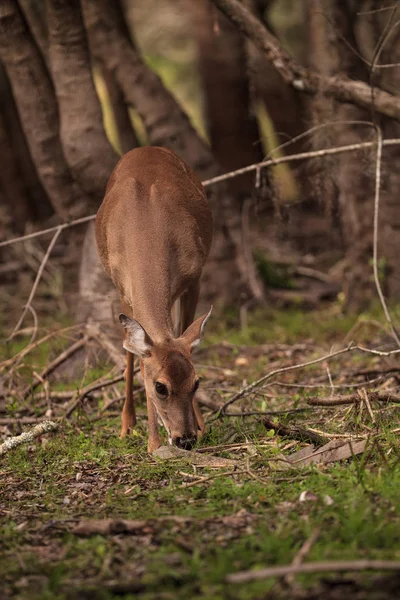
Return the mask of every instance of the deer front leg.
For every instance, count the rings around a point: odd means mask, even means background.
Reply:
[[[149,434],[148,441],[148,452],[150,453],[156,450],[161,446],[161,442],[159,434],[158,425],[158,417],[157,412],[153,403],[146,395],[148,416],[148,430]]]
[[[125,399],[122,414],[121,438],[132,432],[133,427],[136,425],[136,418],[133,394],[133,370],[134,358],[133,354],[127,351],[126,356],[126,368],[124,373],[125,385]]]

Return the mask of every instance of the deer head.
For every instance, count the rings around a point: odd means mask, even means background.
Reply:
[[[192,323],[181,336],[177,338],[169,337],[160,342],[154,342],[139,323],[121,313],[119,319],[124,327],[126,335],[123,347],[141,359],[141,369],[147,397],[153,404],[159,417],[167,430],[169,443],[185,449],[191,449],[197,440],[198,430],[198,425],[193,406],[194,395],[199,385],[199,379],[196,375],[192,359],[192,351],[201,341],[205,325],[212,312],[212,306],[210,311]]]

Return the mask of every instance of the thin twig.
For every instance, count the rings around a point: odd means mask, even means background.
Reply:
[[[307,367],[346,353],[354,349],[354,346],[350,344],[348,347],[318,358],[306,362],[277,369],[272,371],[238,391],[232,398],[225,402],[220,411],[220,412],[224,414],[227,407],[241,398],[250,393],[256,388],[269,379],[278,374]]]
[[[301,161],[310,158],[316,158],[364,149],[374,147],[377,143],[375,140],[368,142],[363,142],[331,148],[318,150],[279,157],[275,159],[270,159],[249,165],[240,169],[234,170],[202,182],[204,187],[208,187],[217,183],[234,178],[249,172],[257,171],[259,169],[284,163]],[[61,231],[67,228],[94,220],[97,215],[93,214],[82,218],[76,219],[66,223],[39,231],[23,236],[21,236],[0,242],[0,247],[6,246],[29,239],[31,239],[54,232],[60,229]],[[385,139],[381,142],[383,147],[400,145],[400,138]]]
[[[0,425],[18,425],[42,423],[46,421],[46,419],[38,417],[2,417],[4,418],[0,418]]]
[[[23,399],[26,399],[42,382],[42,380],[46,379],[54,370],[79,350],[86,345],[89,338],[88,336],[85,336],[79,340],[66,349],[66,350],[56,357],[40,374],[36,381],[26,387],[22,394]]]
[[[223,476],[224,477],[234,475],[247,473],[247,470],[231,470],[233,471],[224,472],[222,471],[206,477],[200,477],[194,481],[188,482],[183,482],[180,487],[186,487],[184,488],[190,487],[204,483]]]
[[[278,435],[285,437],[289,437],[296,440],[301,441],[305,441],[309,442],[313,444],[322,445],[326,443],[326,439],[325,439],[320,435],[308,429],[302,427],[296,426],[290,426],[290,427],[278,422],[274,422],[267,418],[263,419],[263,424],[268,430],[272,430]]]
[[[377,291],[385,316],[398,347],[400,348],[400,340],[394,327],[390,314],[388,310],[379,279],[378,266],[378,239],[379,207],[380,193],[381,171],[382,145],[382,133],[380,127],[376,126],[377,138],[376,166],[375,183],[374,217],[373,232],[373,271],[375,284]]]
[[[83,400],[86,397],[92,392],[99,389],[113,385],[123,380],[124,379],[123,374],[110,380],[101,380],[87,386],[79,393],[73,398],[66,411],[62,419],[67,419]],[[138,373],[140,369],[138,368],[134,370],[133,374]]]
[[[84,217],[66,222],[62,224],[29,234],[1,242],[0,247],[3,247],[14,243],[36,238],[46,234],[56,232],[59,230],[61,231],[70,227],[88,222],[95,219],[96,215],[94,214]]]
[[[314,406],[336,406],[354,404],[358,404],[365,399],[357,393],[356,394],[346,395],[340,395],[332,397],[307,397],[306,400],[307,404]],[[374,401],[389,403],[400,403],[400,394],[389,393],[386,391],[378,391],[374,392],[368,392],[368,398],[369,402]]]
[[[53,337],[59,334],[82,327],[82,324],[76,324],[71,326],[70,326],[51,332],[47,334],[39,340],[28,344],[25,348],[12,357],[0,363],[0,372],[6,368],[9,368],[13,366],[23,358],[30,352]]]
[[[227,576],[225,580],[229,583],[243,583],[275,577],[284,576],[289,574],[306,573],[335,572],[360,571],[384,571],[388,570],[393,571],[400,571],[400,561],[395,561],[373,560],[363,559],[365,560],[343,561],[337,561],[315,562],[303,564],[295,566],[294,565],[278,566],[268,568],[239,572]]]
[[[346,348],[336,351],[324,356],[306,362],[277,369],[270,372],[259,379],[240,390],[224,403],[219,412],[225,414],[227,407],[241,398],[248,395],[269,379],[280,373],[282,373],[307,367],[336,357],[345,353],[357,350],[368,353],[388,356],[399,353],[400,350],[385,351],[378,351],[373,349],[369,349],[356,345],[352,341]]]
[[[320,530],[317,526],[313,531],[311,535],[304,543],[301,547],[298,552],[295,556],[292,562],[292,567],[297,567],[302,564],[309,553],[312,547],[315,543],[320,533]],[[285,580],[288,585],[293,585],[295,577],[293,573],[285,575]]]
[[[59,226],[54,235],[51,241],[43,258],[39,268],[33,285],[27,302],[24,308],[20,318],[11,334],[7,339],[8,342],[15,336],[19,329],[22,324],[26,314],[30,307],[45,267],[48,260],[56,242],[62,230],[62,226]]]

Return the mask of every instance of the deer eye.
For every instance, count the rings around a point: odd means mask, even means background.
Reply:
[[[158,381],[157,381],[155,385],[156,392],[161,395],[163,396],[167,396],[168,394],[168,390],[166,385]]]
[[[197,379],[194,386],[193,391],[194,392],[196,392],[198,390],[200,382],[200,379]]]

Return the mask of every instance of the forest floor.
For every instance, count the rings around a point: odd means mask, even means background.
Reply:
[[[400,571],[351,571],[271,577],[241,584],[228,579],[234,573],[267,567],[325,561],[400,560],[400,496],[399,355],[383,353],[396,349],[378,309],[357,317],[343,316],[337,304],[317,311],[257,311],[249,316],[247,330],[240,332],[235,314],[213,319],[195,361],[203,392],[214,406],[220,406],[242,388],[267,374],[350,347],[350,343],[382,352],[374,355],[355,348],[307,367],[278,372],[226,409],[268,413],[248,416],[229,416],[204,408],[208,430],[194,451],[168,457],[165,452],[150,456],[146,453],[147,425],[143,392],[137,391],[138,425],[132,437],[118,439],[123,382],[87,391],[94,382],[106,383],[120,376],[101,353],[89,364],[83,354],[71,355],[47,376],[44,369],[59,355],[82,338],[82,331],[45,323],[37,337],[54,334],[22,356],[28,339],[22,335],[3,347],[0,366],[3,392],[0,399],[0,442],[34,426],[36,420],[61,419],[59,429],[0,456],[0,597],[22,599],[106,599],[110,598],[243,600],[319,598],[386,599],[400,597]],[[322,407],[311,403],[341,400],[349,403]],[[62,419],[74,402],[77,406],[67,419]],[[31,390],[40,373],[44,383]]]

